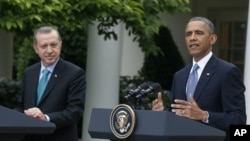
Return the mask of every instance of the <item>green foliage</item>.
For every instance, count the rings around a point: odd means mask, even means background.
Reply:
[[[7,78],[0,78],[0,105],[11,108],[14,108],[16,106],[18,97],[17,93],[20,91],[20,86],[18,85],[20,85],[18,81],[11,80]]]
[[[87,32],[87,28],[83,28],[75,31],[73,32],[69,29],[63,29],[63,27],[60,29],[63,42],[63,47],[61,56],[66,60],[67,60],[76,64],[85,70],[86,70],[87,54]]]
[[[164,12],[174,13],[175,12],[185,12],[190,10],[186,7],[190,0],[83,0],[67,0],[63,1],[59,0],[36,0],[38,1],[30,0],[1,0],[0,3],[0,28],[8,31],[25,30],[31,30],[37,27],[45,24],[48,25],[61,25],[73,31],[77,29],[86,28],[86,23],[90,23],[92,21],[97,19],[100,23],[98,29],[100,34],[105,34],[105,39],[110,39],[112,34],[114,38],[117,38],[114,32],[109,29],[120,22],[124,22],[126,24],[126,28],[130,31],[129,34],[136,34],[135,40],[139,42],[141,47],[146,51],[149,46],[144,42],[150,42],[151,46],[152,44],[151,36],[158,32],[158,27],[162,24],[157,14]],[[151,40],[147,41],[147,39]]]
[[[128,31],[129,35],[134,34],[135,36],[133,40],[138,42],[140,46],[146,55],[151,54],[157,55],[161,51],[155,45],[152,38],[154,34],[158,33],[159,27],[162,23],[158,15],[160,13],[167,12],[171,13],[180,12],[186,12],[190,10],[186,7],[190,0],[114,0],[99,0],[98,2],[94,1],[85,1],[86,11],[94,11],[91,9],[96,9],[96,11],[103,11],[94,15],[100,23],[98,27],[99,34],[105,34],[105,38],[108,39],[112,38],[116,39],[117,37],[112,28],[113,27],[121,22],[125,22],[125,26]]]
[[[13,77],[18,79],[16,80],[21,80],[23,73],[24,69],[28,66],[38,61],[38,57],[34,51],[33,47],[32,46],[32,40],[26,37],[22,37],[18,38],[15,38],[15,43],[14,45],[15,51],[14,51],[16,55],[15,56],[15,61],[14,63],[16,72],[13,74],[17,75]]]
[[[35,28],[44,24],[49,25],[59,25],[58,23],[62,24],[60,25],[65,25],[72,28],[70,29],[73,30],[77,28],[82,28],[83,26],[82,22],[84,22],[83,19],[76,19],[76,17],[72,15],[77,13],[78,9],[74,9],[76,5],[73,5],[69,2],[77,2],[74,0],[69,1],[53,0],[35,0],[37,1],[31,0],[3,0],[1,1],[0,2],[0,14],[1,12],[0,27],[1,29],[5,29],[8,31],[12,31],[16,32],[18,30],[31,30]],[[59,21],[58,18],[62,18]]]

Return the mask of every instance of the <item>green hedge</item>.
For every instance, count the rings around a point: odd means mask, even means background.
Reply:
[[[0,105],[11,108],[14,108],[16,106],[18,97],[18,93],[20,92],[20,82],[6,78],[0,78]]]

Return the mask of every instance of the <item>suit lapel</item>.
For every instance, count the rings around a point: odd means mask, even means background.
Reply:
[[[31,73],[29,80],[30,84],[29,83],[31,91],[31,95],[29,95],[30,99],[31,99],[31,103],[29,103],[33,106],[36,105],[37,92],[38,82],[39,82],[40,68],[41,65],[39,64],[33,69],[35,70],[28,72]]]
[[[48,83],[46,87],[43,95],[42,96],[40,101],[38,105],[41,103],[42,103],[42,102],[50,93],[60,79],[62,75],[63,67],[63,61],[61,58],[56,65],[52,73]]]
[[[203,71],[201,75],[194,94],[194,99],[197,101],[199,97],[202,92],[203,89],[207,84],[214,74],[215,73],[216,63],[216,59],[214,55],[213,55],[208,62]]]

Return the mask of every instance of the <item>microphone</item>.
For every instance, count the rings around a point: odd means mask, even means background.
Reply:
[[[154,83],[151,85],[146,89],[141,90],[137,96],[136,97],[137,99],[142,98],[153,92],[160,92],[161,91],[161,87],[159,83]]]
[[[131,89],[125,97],[126,99],[130,99],[129,98],[134,96],[138,94],[141,90],[146,89],[149,87],[149,84],[145,82],[141,84],[140,84],[136,89],[132,90]]]

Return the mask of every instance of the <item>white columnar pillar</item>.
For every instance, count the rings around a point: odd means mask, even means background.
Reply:
[[[13,38],[12,34],[7,32],[3,30],[0,30],[0,69],[0,78],[3,77],[12,78],[13,59]]]
[[[250,124],[250,64],[249,66],[250,60],[250,39],[249,41],[250,37],[250,3],[249,1],[248,12],[248,20],[247,24],[248,23],[247,27],[246,48],[245,55],[244,76],[244,81],[246,88],[245,98],[246,100],[246,106],[247,120],[247,124]]]
[[[88,132],[88,129],[92,108],[107,108],[111,109],[119,103],[119,83],[120,71],[121,41],[120,37],[121,31],[121,23],[113,29],[118,36],[118,40],[116,41],[112,39],[104,41],[104,36],[98,35],[97,26],[98,22],[93,23],[95,24],[89,26],[88,35],[88,42],[87,59],[86,74],[87,86],[85,104],[85,108],[83,120],[83,124],[82,141],[86,141],[103,140],[101,139],[95,139],[91,138]]]

